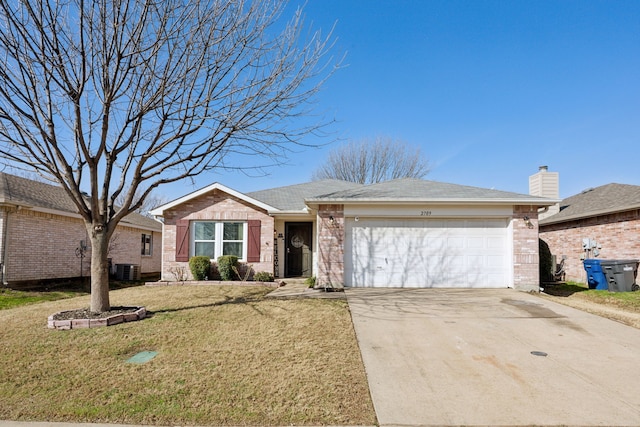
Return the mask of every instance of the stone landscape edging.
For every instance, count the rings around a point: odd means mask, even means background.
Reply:
[[[136,307],[136,311],[125,313],[115,314],[109,317],[93,319],[78,319],[56,320],[54,318],[57,314],[64,313],[62,312],[54,313],[48,317],[48,329],[67,330],[85,328],[92,328],[110,326],[126,322],[138,321],[146,317],[146,307]]]

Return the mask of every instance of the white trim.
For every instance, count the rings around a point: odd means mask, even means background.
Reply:
[[[219,190],[251,204],[261,208],[269,212],[279,212],[278,209],[230,188],[217,182],[195,191],[191,193],[152,210],[148,213],[155,216],[163,216],[164,211],[174,207],[205,194],[214,190]]]
[[[488,198],[405,198],[399,197],[398,199],[386,198],[364,198],[360,199],[342,198],[311,198],[305,199],[305,203],[312,205],[325,204],[362,205],[363,204],[391,204],[395,205],[408,204],[422,204],[426,203],[431,204],[470,204],[499,205],[520,205],[543,206],[550,206],[560,202],[560,199],[546,199],[548,198],[538,199],[498,198],[494,199]]]

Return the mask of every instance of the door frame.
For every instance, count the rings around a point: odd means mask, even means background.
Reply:
[[[284,235],[284,276],[285,278],[290,277],[313,277],[313,227],[314,223],[311,221],[292,221],[290,222],[285,222],[284,225],[285,230]],[[289,253],[288,249],[290,244],[291,235],[290,228],[295,227],[300,227],[302,226],[308,228],[309,243],[308,241],[309,250],[308,259],[309,271],[308,275],[304,275],[304,270],[302,275],[293,275],[289,274]]]

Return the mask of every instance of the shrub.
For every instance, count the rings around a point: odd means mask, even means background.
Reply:
[[[209,277],[210,263],[210,258],[207,256],[194,256],[189,259],[189,266],[194,279],[197,280],[205,280]]]
[[[225,255],[218,257],[217,262],[218,270],[222,281],[229,281],[234,280],[235,275],[234,268],[235,267],[237,268],[238,257],[233,255]]]
[[[272,282],[274,281],[274,277],[271,273],[262,271],[263,272],[258,272],[254,274],[253,278],[255,281],[266,282]]]
[[[252,264],[248,264],[240,262],[238,262],[236,267],[232,267],[234,272],[240,281],[246,282],[246,281],[250,280],[251,275],[254,273]]]
[[[316,287],[315,286],[316,282],[316,278],[315,276],[311,276],[306,279],[304,283],[310,288]]]

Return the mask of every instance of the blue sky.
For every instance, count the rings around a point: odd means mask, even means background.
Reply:
[[[306,182],[336,143],[326,145],[336,138],[344,141],[385,136],[419,146],[433,167],[426,179],[524,193],[528,193],[528,178],[541,164],[560,174],[560,197],[565,198],[588,188],[613,182],[640,185],[640,1],[455,1],[307,0],[305,8],[306,22],[327,31],[336,23],[334,34],[337,38],[335,54],[346,53],[345,66],[333,75],[317,98],[317,110],[335,118],[331,138],[306,138],[305,143],[323,145],[317,148],[296,147],[284,165],[268,169],[266,176],[250,177],[238,172],[211,173],[200,176],[193,184],[181,183],[161,188],[158,193],[172,199],[216,181],[242,192]],[[293,1],[291,7],[305,3]]]

